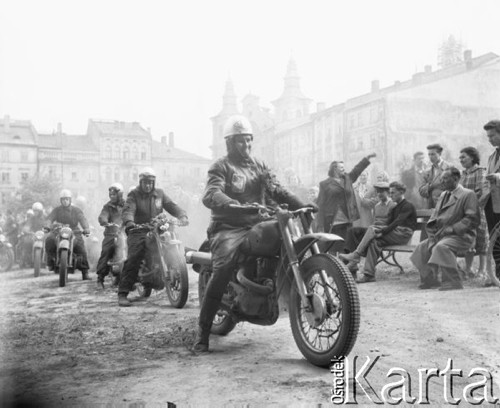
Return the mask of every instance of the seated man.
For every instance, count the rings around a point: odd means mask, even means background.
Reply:
[[[479,220],[479,213],[477,197],[474,191],[466,189],[459,184],[460,171],[454,167],[450,167],[442,173],[442,187],[444,191],[440,196],[433,212],[426,226],[428,238],[420,243],[410,258],[420,272],[421,280],[420,289],[428,289],[440,286],[437,276],[440,269],[442,274],[442,285],[439,290],[463,289],[462,283],[457,264],[457,254],[465,252],[474,246],[476,230]]]
[[[362,252],[355,251],[351,254],[343,255],[342,258],[349,261],[359,261],[362,256],[366,256],[362,277],[357,279],[357,283],[375,282],[375,272],[377,261],[382,251],[383,247],[391,245],[404,245],[410,240],[417,225],[416,220],[416,211],[414,206],[403,197],[407,187],[398,182],[393,182],[389,185],[390,189],[390,195],[395,204],[389,211],[387,226],[382,227],[376,232],[374,237],[365,248],[361,248]]]
[[[375,205],[374,210],[374,223],[367,228],[361,227],[353,227],[348,230],[345,242],[345,247],[349,252],[357,254],[351,261],[345,254],[340,254],[339,257],[344,260],[349,260],[348,267],[354,275],[357,270],[357,265],[359,262],[360,254],[365,252],[370,242],[374,239],[377,232],[387,225],[389,211],[396,205],[389,197],[389,183],[385,182],[377,182],[374,186],[378,201]]]

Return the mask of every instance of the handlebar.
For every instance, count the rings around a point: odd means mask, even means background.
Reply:
[[[288,210],[287,205],[280,205],[279,207],[275,208],[268,207],[257,203],[253,203],[249,204],[229,204],[228,208],[240,210],[251,213],[253,212],[257,213],[258,212],[266,214],[272,215],[278,212],[287,212],[292,215],[297,215],[301,213],[311,213],[315,212],[315,209],[311,207],[303,207],[296,210]]]

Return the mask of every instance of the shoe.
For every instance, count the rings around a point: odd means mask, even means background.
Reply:
[[[423,290],[428,289],[432,289],[437,288],[441,286],[440,282],[436,281],[431,281],[433,282],[427,282],[421,283],[418,287],[418,289],[422,289]]]
[[[492,282],[491,281],[489,282],[484,283],[483,287],[487,288],[490,287],[497,286]]]
[[[361,258],[359,254],[356,252],[351,252],[353,253],[343,254],[339,254],[339,258],[344,261],[355,262],[359,262]]]
[[[209,351],[209,339],[210,331],[205,330],[201,327],[199,325],[198,330],[193,347],[193,351],[198,352],[204,353]]]
[[[97,280],[97,289],[98,289],[102,290],[105,289],[104,284],[104,278],[103,280],[100,276]]]
[[[348,270],[352,272],[357,272],[359,269],[358,262],[353,261],[349,261],[346,266],[347,266]]]
[[[357,283],[365,283],[374,282],[376,281],[375,277],[370,275],[364,274],[363,275],[363,276],[357,279],[356,282]]]
[[[82,270],[82,280],[92,280],[92,279],[88,274],[88,270],[84,270],[83,272]]]
[[[132,304],[125,294],[119,294],[118,297],[118,305],[122,307],[127,307],[132,305]]]
[[[443,284],[439,289],[439,291],[443,291],[456,290],[464,289],[462,285],[460,284]]]

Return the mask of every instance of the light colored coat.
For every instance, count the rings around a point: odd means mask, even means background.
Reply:
[[[472,190],[466,189],[459,184],[456,189],[452,192],[448,202],[443,206],[443,202],[446,192],[441,194],[434,210],[426,226],[429,238],[419,244],[410,258],[420,271],[424,270],[429,263],[457,269],[456,254],[470,249],[474,244],[476,228],[479,223],[479,212],[478,201],[476,195]],[[444,244],[452,250],[450,251],[434,251],[433,249],[437,243]],[[453,233],[444,232],[449,227],[453,228]],[[432,254],[429,259],[430,251]]]
[[[495,174],[495,182],[490,182],[484,179],[483,184],[483,192],[480,203],[483,207],[491,197],[492,202],[492,206],[494,213],[500,213],[500,159],[495,165],[496,150],[488,157],[488,163],[486,169],[486,175],[491,174]]]

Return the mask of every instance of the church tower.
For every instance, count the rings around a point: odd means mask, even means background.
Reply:
[[[212,146],[212,156],[214,159],[222,156],[226,154],[226,147],[222,133],[224,124],[228,117],[239,113],[237,105],[237,98],[231,78],[228,78],[226,82],[225,89],[223,96],[223,101],[222,110],[215,116],[211,118],[212,122],[212,131],[213,135]]]
[[[304,96],[300,88],[300,77],[299,77],[296,64],[293,58],[290,58],[288,65],[286,74],[284,78],[284,89],[282,95],[271,103],[275,106],[275,117],[276,123],[281,123],[305,116],[309,115],[309,107],[312,100]]]

